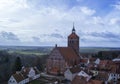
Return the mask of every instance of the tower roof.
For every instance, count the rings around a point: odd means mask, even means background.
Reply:
[[[74,24],[73,22],[73,26],[72,33],[67,37],[70,38],[79,38],[79,36],[75,33],[75,29]]]
[[[76,33],[75,32],[74,22],[73,25],[72,33]]]
[[[79,37],[76,33],[72,33],[67,37],[70,38],[79,38]]]

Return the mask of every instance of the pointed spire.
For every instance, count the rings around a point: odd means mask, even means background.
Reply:
[[[72,33],[75,33],[75,30],[74,23],[73,21],[73,26]]]
[[[57,47],[57,44],[55,44],[55,47]]]

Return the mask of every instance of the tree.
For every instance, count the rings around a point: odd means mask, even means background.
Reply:
[[[14,68],[13,66],[14,71],[20,71],[22,67],[22,65],[20,57],[17,57],[15,61]]]

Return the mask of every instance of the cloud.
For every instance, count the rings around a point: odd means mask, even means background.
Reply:
[[[38,42],[40,42],[40,38],[38,37],[32,37],[33,39],[33,41]]]
[[[63,38],[63,36],[61,34],[53,33],[49,36],[57,38]]]
[[[120,38],[120,35],[119,34],[115,34],[111,32],[102,32],[100,33],[94,32],[88,35],[90,35],[96,37],[109,38]]]
[[[61,45],[66,45],[67,41],[67,37],[71,32],[73,22],[75,22],[76,33],[80,36],[82,43],[81,41],[81,46],[83,46],[89,44],[89,42],[95,41],[97,42],[96,44],[98,45],[91,44],[92,46],[103,45],[99,43],[102,42],[100,41],[106,42],[106,38],[107,39],[113,43],[108,42],[109,46],[115,42],[119,40],[117,40],[118,35],[120,32],[120,23],[119,25],[120,19],[120,12],[116,9],[108,8],[109,7],[108,5],[111,5],[111,3],[115,5],[112,1],[107,1],[109,0],[97,2],[98,1],[92,1],[86,0],[88,1],[80,0],[51,0],[45,0],[47,1],[41,0],[1,0],[0,3],[0,31],[6,31],[7,33],[11,32],[15,35],[10,35],[13,37],[9,37],[5,36],[7,38],[12,38],[11,42],[15,40],[18,41],[17,39],[19,39],[22,43],[18,44],[20,42],[15,42],[19,45],[53,45],[57,43]],[[107,5],[107,7],[103,9],[103,6],[105,6]],[[84,44],[84,43],[86,39],[87,44]],[[101,14],[101,12],[102,11],[105,13]],[[10,42],[6,43],[7,44],[11,44]],[[116,45],[120,45],[117,42]],[[10,10],[5,10],[5,9],[9,9]],[[97,4],[95,7],[96,2]],[[109,9],[109,13],[108,10],[108,9]]]
[[[96,11],[88,8],[89,7],[82,7],[80,8],[83,13],[87,15],[91,15],[95,14]]]
[[[119,33],[117,34],[111,33],[113,32],[109,32],[105,31],[107,32],[96,32],[86,33],[82,33],[83,35],[81,39],[82,42],[120,42],[120,34]]]
[[[119,24],[120,24],[120,18],[113,18],[110,20],[110,24],[114,25]]]
[[[0,33],[0,38],[7,40],[19,40],[19,39],[16,35],[11,32],[7,32],[3,31]]]
[[[120,10],[120,2],[119,0],[116,4],[112,5],[115,9]]]
[[[0,32],[0,37],[1,41],[0,39],[0,45],[16,45],[21,43],[20,39],[13,33],[11,32],[7,32],[4,31]]]

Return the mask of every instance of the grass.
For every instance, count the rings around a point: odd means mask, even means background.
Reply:
[[[44,81],[44,80],[41,79],[41,80],[36,79],[38,80],[34,80],[27,84],[44,84],[49,83]]]
[[[46,55],[48,53],[44,53],[33,51],[25,51],[17,50],[15,51],[11,50],[7,52],[11,54],[14,53],[27,55],[38,55],[36,56]]]
[[[33,80],[35,81],[32,81],[28,84],[41,84],[39,80]]]

